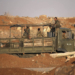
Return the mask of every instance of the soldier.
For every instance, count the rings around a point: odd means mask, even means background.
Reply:
[[[26,29],[24,29],[24,33],[23,36],[24,36],[29,39],[30,39],[30,30],[28,25]]]
[[[37,37],[42,37],[43,36],[40,30],[40,28],[38,28]]]
[[[57,33],[59,29],[61,26],[60,27],[60,23],[57,18],[56,16],[54,19],[55,20],[55,24],[53,24],[52,28],[51,26],[52,37],[54,32],[55,34],[55,27],[56,29],[56,35],[57,37]]]
[[[62,34],[62,39],[65,39],[66,38],[65,33],[67,32],[63,31]]]
[[[58,31],[61,26],[60,27],[60,23],[57,18],[57,17],[54,18],[55,22],[56,32],[57,34]]]
[[[26,29],[27,37],[29,40],[30,38],[30,30],[28,25]]]

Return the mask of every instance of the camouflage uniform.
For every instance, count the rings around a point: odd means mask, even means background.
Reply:
[[[54,25],[52,26],[51,31],[53,33],[56,34],[56,37],[57,35],[57,33],[58,31],[61,26],[60,27],[60,22],[57,20],[56,20]],[[55,32],[55,27],[56,29],[56,33]],[[53,35],[54,34],[52,34],[52,35]]]
[[[30,33],[30,29],[25,28],[27,29],[25,30],[23,35],[24,37],[25,38],[29,38]]]
[[[27,36],[25,37],[29,38],[30,36],[30,29],[26,29],[26,32]]]
[[[61,26],[60,27],[60,23],[57,19],[55,22],[56,32],[57,34],[58,31]]]
[[[62,39],[63,39],[67,38],[65,37],[65,33],[62,33]]]
[[[60,23],[57,19],[55,22],[56,28],[59,28],[60,27]]]
[[[38,31],[37,33],[37,37],[42,37],[43,36],[41,32],[42,31]]]

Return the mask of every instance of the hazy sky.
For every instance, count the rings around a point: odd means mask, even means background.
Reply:
[[[3,15],[5,11],[6,12],[9,12],[11,15],[16,16],[16,15],[23,16],[36,17],[36,16],[39,17],[41,15],[46,15],[52,17],[56,17],[54,16],[61,17],[75,17],[75,0],[0,0],[0,15]]]

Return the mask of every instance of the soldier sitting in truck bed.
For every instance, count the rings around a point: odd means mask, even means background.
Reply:
[[[24,29],[24,34],[22,35],[26,38],[30,39],[30,30],[28,25],[26,29]]]
[[[37,37],[42,37],[43,35],[40,30],[40,28],[38,28]]]
[[[63,31],[62,32],[62,39],[65,39],[66,37],[65,33],[67,32]]]

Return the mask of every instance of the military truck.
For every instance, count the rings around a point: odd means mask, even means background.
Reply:
[[[70,28],[59,28],[57,35],[56,34],[53,38],[51,35],[51,32],[47,32],[47,36],[37,37],[33,37],[34,33],[35,32],[32,32],[33,34],[31,38],[32,39],[30,39],[23,37],[22,38],[24,31],[23,33],[23,28],[24,30],[25,26],[33,27],[36,31],[37,29],[37,28],[41,27],[43,29],[41,29],[44,35],[44,30],[45,26],[49,27],[50,24],[43,25],[39,25],[29,24],[31,25],[25,24],[24,25],[22,24],[20,25],[0,25],[0,29],[2,26],[3,28],[6,27],[6,28],[9,27],[9,36],[7,37],[1,37],[3,36],[0,32],[0,53],[16,53],[18,54],[23,53],[27,54],[26,53],[28,54],[29,53],[33,54],[38,53],[44,53],[53,52],[57,52],[61,51],[62,52],[73,51],[75,50],[75,46],[74,37]],[[15,35],[16,34],[17,36],[18,32],[20,36],[21,34],[21,37],[12,37],[12,29]],[[17,28],[20,28],[20,31],[16,32]],[[15,27],[16,29],[14,29]]]

